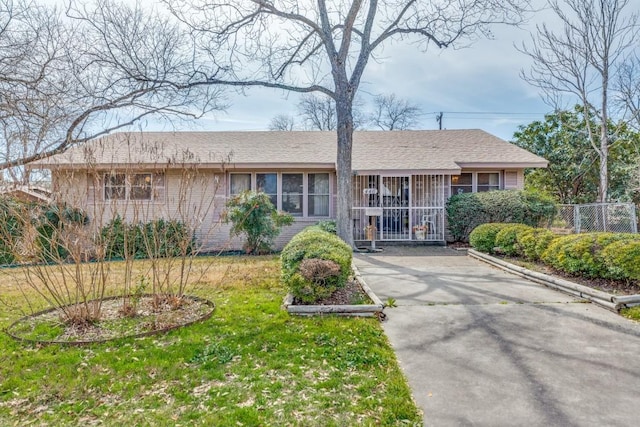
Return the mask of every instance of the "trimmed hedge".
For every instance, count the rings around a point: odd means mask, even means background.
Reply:
[[[640,280],[640,239],[624,240],[611,243],[602,250],[601,256],[607,269],[608,275],[612,278],[634,280]]]
[[[523,250],[518,241],[518,235],[534,230],[534,228],[524,224],[515,224],[503,228],[498,232],[495,238],[495,245],[500,253],[508,256],[523,255]]]
[[[600,233],[577,234],[559,237],[552,241],[548,248],[542,255],[541,259],[546,263],[561,271],[571,274],[592,277],[611,278],[615,276],[608,268],[602,255],[604,249],[615,242],[640,240],[637,235],[626,233]],[[620,253],[618,257],[625,258]]]
[[[470,232],[475,229],[478,225],[486,223],[520,223],[535,227],[554,218],[556,210],[555,204],[551,198],[534,193],[517,190],[500,190],[487,192],[458,194],[453,196],[448,200],[446,205],[448,228],[455,241],[466,241],[469,237]]]
[[[518,233],[516,238],[521,251],[521,255],[531,260],[537,261],[540,260],[542,254],[549,246],[553,240],[557,237],[553,232],[548,229],[542,228],[535,228]]]
[[[295,235],[284,248],[281,254],[281,277],[283,282],[294,296],[305,303],[312,303],[331,295],[336,289],[344,287],[351,273],[352,248],[336,235],[323,230],[316,226],[307,228]],[[300,270],[302,261],[312,259],[331,261],[339,266],[339,274],[315,279],[304,277]]]
[[[500,231],[508,227],[519,224],[507,223],[486,223],[478,226],[470,233],[469,242],[473,248],[482,252],[493,253],[496,246],[496,237]]]

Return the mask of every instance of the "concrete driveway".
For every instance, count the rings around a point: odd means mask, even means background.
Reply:
[[[397,307],[384,309],[389,319],[382,324],[413,390],[415,399],[424,412],[425,426],[473,425],[481,426],[637,426],[640,422],[640,325],[593,305],[498,270],[450,249],[439,247],[421,247],[399,248],[389,247],[379,254],[355,254],[354,260],[366,282],[384,302],[390,297],[397,299]]]

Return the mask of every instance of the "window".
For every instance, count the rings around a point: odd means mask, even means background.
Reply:
[[[451,195],[454,195],[464,193],[471,193],[473,190],[473,173],[463,173],[460,175],[455,175],[451,176]]]
[[[297,174],[282,174],[282,210],[296,216],[303,216],[303,176],[302,172]]]
[[[276,207],[278,206],[277,187],[277,173],[256,173],[256,186],[258,192],[262,192],[268,195],[273,205]]]
[[[244,191],[253,189],[268,195],[271,201],[278,209],[299,217],[330,217],[331,190],[331,178],[328,172],[309,173],[275,172],[258,172],[254,173],[230,173],[229,178],[229,192],[232,197]]]
[[[474,192],[483,192],[501,189],[500,188],[500,172],[465,172],[458,176],[454,175],[451,176],[451,195]]]
[[[139,174],[131,175],[130,180],[130,200],[152,200],[152,176],[149,172],[144,174]]]
[[[163,199],[164,185],[163,174],[143,173],[132,174],[116,173],[105,174],[104,179],[104,200],[153,200],[157,201]]]
[[[308,174],[308,216],[329,216],[329,173],[317,173],[311,174]]]
[[[105,200],[124,200],[126,196],[126,174],[106,174],[104,181],[104,196]]]
[[[230,195],[236,195],[241,193],[244,191],[251,190],[251,174],[247,173],[248,174],[230,174]]]
[[[477,173],[477,192],[484,192],[488,191],[497,190],[500,188],[499,183],[499,173]]]

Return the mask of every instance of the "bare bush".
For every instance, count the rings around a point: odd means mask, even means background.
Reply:
[[[300,274],[307,280],[311,281],[316,284],[319,285],[326,283],[327,279],[338,277],[341,273],[339,265],[333,261],[315,258],[311,258],[302,260],[299,267]]]

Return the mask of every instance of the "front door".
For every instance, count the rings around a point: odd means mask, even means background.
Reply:
[[[409,210],[410,202],[410,176],[382,176],[380,182],[380,187],[379,191],[381,206],[383,210],[379,228],[381,240],[411,240],[411,230]]]

